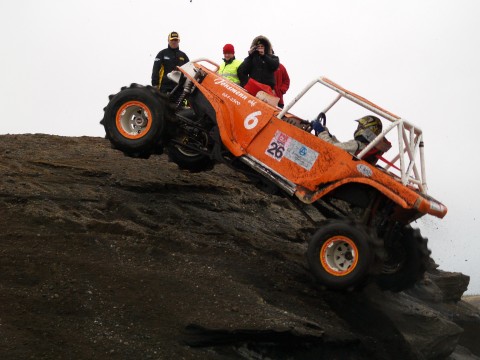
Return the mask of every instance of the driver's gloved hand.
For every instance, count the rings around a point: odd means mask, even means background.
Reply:
[[[317,134],[321,133],[321,132],[325,131],[325,127],[323,126],[319,120],[313,120],[311,124],[312,128],[316,133]]]

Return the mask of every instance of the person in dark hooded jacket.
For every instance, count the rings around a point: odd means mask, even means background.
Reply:
[[[154,62],[152,73],[151,82],[152,86],[156,87],[163,93],[169,93],[176,87],[176,83],[168,78],[166,75],[177,68],[177,66],[181,66],[189,62],[189,59],[187,55],[179,49],[180,38],[178,33],[174,31],[168,35],[168,47],[160,51],[157,55]]]
[[[275,78],[274,74],[279,66],[279,58],[275,55],[274,55],[270,41],[264,36],[257,36],[252,42],[248,55],[238,69],[238,75],[242,86],[245,86],[250,78],[267,85],[273,90],[275,86]]]

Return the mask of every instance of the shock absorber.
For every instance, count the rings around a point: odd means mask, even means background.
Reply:
[[[180,96],[178,100],[176,105],[176,109],[178,109],[181,105],[185,99],[187,95],[193,92],[195,88],[195,85],[193,81],[187,78],[183,86],[183,91]],[[196,69],[193,78],[195,81],[199,81],[207,74],[200,69]]]
[[[189,79],[188,78],[185,82],[183,90],[177,101],[176,105],[176,109],[178,109],[180,107],[187,95],[188,94],[192,92],[194,87],[194,83]]]

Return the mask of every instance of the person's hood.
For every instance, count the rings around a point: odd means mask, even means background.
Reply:
[[[255,37],[251,44],[251,47],[258,44],[259,41],[263,43],[265,47],[265,53],[268,54],[272,55],[273,53],[273,51],[271,43],[268,38],[262,35],[258,35],[260,36]]]

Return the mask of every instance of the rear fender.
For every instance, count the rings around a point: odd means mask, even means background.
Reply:
[[[335,182],[323,187],[318,190],[313,192],[305,188],[299,186],[295,194],[302,202],[310,204],[325,196],[335,190],[347,184],[364,184],[374,188],[399,205],[403,208],[408,209],[413,207],[414,202],[410,204],[402,198],[384,186],[370,179],[366,178],[349,178]]]
[[[408,211],[415,211],[421,214],[429,214],[437,217],[442,218],[446,215],[447,209],[444,205],[433,199],[427,199],[412,190],[404,191],[405,198],[402,197],[381,184],[369,178],[349,178],[335,182],[323,187],[318,190],[313,192],[305,188],[298,186],[295,194],[302,202],[310,204],[329,194],[334,190],[347,184],[364,184],[377,190],[399,206],[401,208]]]

